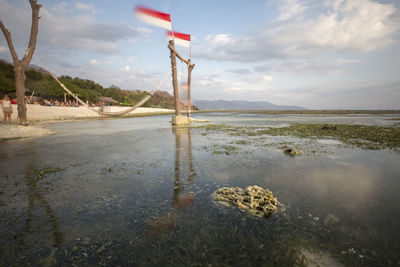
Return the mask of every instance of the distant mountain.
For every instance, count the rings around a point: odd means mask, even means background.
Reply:
[[[249,101],[235,100],[231,101],[223,100],[216,100],[212,101],[204,100],[195,100],[194,103],[200,110],[305,110],[305,108],[296,106],[276,105],[266,101]]]

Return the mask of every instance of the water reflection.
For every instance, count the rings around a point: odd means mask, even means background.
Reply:
[[[59,231],[58,220],[59,220],[55,215],[49,203],[43,196],[40,192],[40,188],[37,183],[37,178],[33,175],[28,173],[26,176],[25,181],[28,191],[29,206],[28,209],[28,218],[26,221],[26,230],[30,232],[35,231],[31,224],[33,215],[35,209],[35,201],[40,205],[36,207],[38,209],[43,208],[46,212],[47,216],[50,220],[50,224],[51,230],[53,237],[53,246],[58,247],[62,244],[63,240],[63,234]],[[40,229],[37,230],[40,231]]]
[[[151,234],[159,234],[172,229],[177,225],[178,210],[193,204],[194,196],[192,192],[186,192],[185,190],[187,186],[193,182],[196,175],[193,164],[192,147],[192,139],[190,129],[185,127],[177,127],[172,129],[172,130],[175,135],[175,173],[173,194],[170,211],[166,214],[154,220],[147,220],[146,225],[147,231]]]

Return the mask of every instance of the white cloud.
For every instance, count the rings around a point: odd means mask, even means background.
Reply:
[[[276,21],[260,28],[257,33],[247,36],[232,36],[226,33],[206,36],[205,40],[207,44],[202,47],[196,47],[192,53],[196,56],[219,61],[254,62],[268,60],[275,58],[303,58],[311,56],[315,57],[322,53],[339,52],[345,51],[352,52],[363,52],[373,50],[395,42],[394,34],[400,29],[400,21],[394,17],[400,15],[394,4],[384,4],[367,0],[347,0],[327,1],[323,4],[319,4],[307,6],[299,1],[288,0],[280,3],[279,8],[281,12]],[[286,11],[284,7],[291,3],[295,4],[293,8]],[[302,15],[305,10],[314,16],[303,17]]]
[[[398,12],[393,4],[382,4],[367,0],[349,0],[347,1],[335,1],[332,6],[332,10],[327,14],[320,15],[311,28],[307,35],[306,41],[317,46],[335,49],[352,49],[362,51],[368,51],[391,43],[393,40],[388,37],[399,29],[399,24],[391,20],[391,16]]]
[[[129,56],[127,59],[128,62],[133,63],[138,61],[139,59],[139,57],[135,56]]]
[[[93,13],[84,10],[79,13],[68,13],[68,5],[63,2],[56,5],[47,5],[42,7],[40,11],[41,18],[39,27],[38,44],[40,46],[50,45],[50,47],[60,49],[82,49],[107,54],[113,54],[120,53],[122,42],[131,40],[138,37],[139,31],[127,24],[107,24],[99,22]],[[23,53],[26,48],[24,47],[28,40],[29,36],[31,11],[29,6],[25,3],[23,7],[15,7],[4,0],[0,0],[0,16],[6,26],[10,31],[15,45],[19,53]],[[141,27],[142,34],[147,31]]]
[[[152,30],[151,29],[146,27],[138,26],[137,28],[136,26],[136,31],[140,33],[145,35],[146,36],[150,35],[152,32]]]
[[[278,21],[282,21],[290,19],[294,17],[295,16],[302,14],[308,7],[304,4],[302,3],[298,0],[284,0],[278,8],[280,13],[278,19]]]
[[[91,65],[98,65],[100,62],[98,60],[94,59],[93,58],[90,62]]]
[[[361,60],[351,59],[346,59],[340,58],[335,61],[339,64],[349,64],[347,63],[352,64],[360,63],[362,62]]]
[[[4,46],[0,45],[0,52],[3,52],[9,50]]]
[[[336,62],[331,62],[315,59],[298,59],[296,60],[271,60],[263,65],[257,66],[254,69],[254,71],[259,72],[273,72],[297,74],[304,73],[338,73],[339,69],[338,68],[340,65],[351,62],[344,62],[344,60],[336,60]],[[354,61],[350,63],[355,63]]]
[[[273,79],[273,77],[268,75],[263,75],[263,80],[266,82],[271,82]]]
[[[66,13],[67,11],[67,3],[63,2],[60,3],[52,7],[51,8],[52,11],[58,13]]]
[[[127,65],[125,65],[122,69],[121,67],[121,71],[129,72],[130,71],[130,67]]]
[[[93,9],[93,5],[91,4],[85,4],[80,2],[76,2],[75,5],[76,8],[82,10],[91,10]]]
[[[229,34],[218,34],[214,36],[211,40],[212,43],[217,44],[225,44],[231,42],[232,39]]]

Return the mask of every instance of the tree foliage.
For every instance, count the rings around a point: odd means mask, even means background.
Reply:
[[[122,89],[115,85],[112,85],[107,88],[91,80],[78,78],[73,78],[69,76],[62,76],[58,78],[64,85],[74,93],[78,94],[79,98],[90,103],[97,103],[100,96],[111,97],[123,106],[132,106],[143,99],[148,94],[146,91],[138,90],[133,91]],[[55,80],[44,70],[37,67],[29,67],[26,72],[27,78],[25,84],[26,89],[31,92],[35,91],[35,96],[38,96],[42,98],[63,101],[65,92]],[[7,93],[11,93],[15,92],[14,72],[13,67],[10,63],[0,60],[0,95]],[[142,106],[147,107],[152,107],[174,109],[174,100],[172,95],[164,91],[158,91]],[[68,95],[68,99],[72,99],[72,97]]]

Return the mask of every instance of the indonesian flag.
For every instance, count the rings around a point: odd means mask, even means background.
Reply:
[[[137,6],[135,9],[135,14],[137,18],[146,23],[148,23],[168,30],[172,30],[172,27],[170,14],[163,13],[141,6]]]
[[[174,42],[177,46],[178,45],[186,47],[190,47],[190,36],[191,35],[182,33],[169,31],[167,33],[167,39],[169,40],[173,40],[174,38]]]

